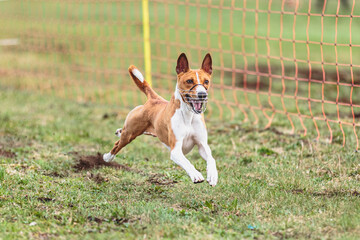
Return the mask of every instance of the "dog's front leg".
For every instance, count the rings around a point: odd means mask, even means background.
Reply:
[[[207,163],[207,179],[208,183],[212,186],[214,186],[217,184],[218,178],[218,173],[217,171],[215,159],[213,158],[210,147],[208,146],[207,142],[200,142],[198,146],[199,148],[199,152],[201,156]]]
[[[170,155],[171,160],[172,160],[186,171],[189,176],[194,183],[199,183],[204,181],[204,178],[200,172],[195,169],[195,168],[190,162],[184,155],[182,151],[182,144],[179,140],[171,151],[171,157]]]

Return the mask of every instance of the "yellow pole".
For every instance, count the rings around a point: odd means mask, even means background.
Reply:
[[[152,86],[151,71],[151,54],[150,39],[150,35],[149,16],[149,11],[148,0],[142,0],[143,20],[143,32],[144,50],[144,54],[145,74],[145,78],[151,87]]]

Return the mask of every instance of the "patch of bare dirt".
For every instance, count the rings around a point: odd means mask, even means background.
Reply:
[[[122,169],[127,171],[131,171],[131,168],[125,165],[122,165],[118,163],[114,162],[105,162],[102,157],[102,154],[98,152],[96,155],[88,155],[82,156],[77,153],[73,153],[77,156],[77,164],[73,166],[77,171],[88,170],[96,168],[104,167],[104,166],[118,169]]]
[[[96,217],[90,216],[88,216],[87,219],[88,221],[92,222],[92,221],[97,223],[100,224],[104,221],[104,219]]]
[[[108,182],[109,180],[109,179],[102,177],[100,173],[95,174],[88,172],[87,171],[86,177],[87,175],[87,178],[93,181],[98,184],[100,184],[104,182]]]
[[[157,185],[163,185],[161,186],[169,185],[167,186],[173,185],[179,181],[171,179],[166,176],[162,174],[154,174],[145,172],[141,170],[135,168],[131,168],[125,165],[120,164],[116,162],[105,162],[103,159],[102,154],[98,152],[97,154],[93,155],[81,155],[77,152],[72,152],[68,154],[75,155],[76,159],[76,164],[72,167],[78,172],[85,170],[89,170],[104,167],[111,167],[117,169],[122,169],[126,171],[136,173],[148,177],[147,182]],[[109,181],[108,179],[103,177],[100,173],[94,174],[90,172],[87,172],[86,177],[91,180],[99,184],[105,182]]]
[[[10,151],[2,149],[0,149],[0,156],[2,156],[8,158],[12,158],[16,157],[16,154]]]
[[[125,218],[113,218],[112,221],[117,225],[121,225],[125,223],[132,223],[138,221],[142,220],[140,219],[142,218],[135,218],[131,219]]]
[[[142,220],[140,219],[142,218],[133,218],[131,219],[123,217],[118,218],[106,219],[98,217],[88,216],[87,219],[90,222],[97,222],[95,223],[100,224],[104,222],[113,222],[117,225],[121,225],[127,223],[131,223]]]
[[[351,191],[333,191],[315,192],[308,192],[302,189],[294,189],[290,191],[294,194],[307,194],[318,197],[322,197],[321,196],[330,198],[332,197],[341,196],[339,197],[348,196],[353,196],[358,197],[360,196],[360,192],[356,191],[357,190]]]
[[[39,197],[38,200],[44,203],[46,202],[50,202],[55,200],[54,199],[47,197]]]
[[[46,171],[41,174],[43,175],[52,177],[63,178],[68,176],[68,173],[67,172],[63,173],[60,173],[55,171],[51,171],[47,172]]]
[[[178,182],[175,180],[166,178],[164,175],[154,174],[149,177],[147,181],[150,183],[157,185],[172,185]]]
[[[58,235],[56,234],[43,233],[39,232],[40,233],[36,233],[32,234],[33,238],[37,239],[42,240],[57,239]]]
[[[11,149],[28,146],[33,146],[33,144],[30,139],[26,138],[22,136],[8,135],[4,135],[0,134],[0,148],[6,148]],[[0,121],[5,119],[4,118],[0,120]],[[6,121],[11,121],[9,120],[8,120]]]

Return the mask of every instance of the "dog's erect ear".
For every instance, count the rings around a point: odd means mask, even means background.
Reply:
[[[177,74],[180,74],[182,72],[186,73],[185,72],[189,71],[189,64],[186,56],[185,53],[180,53],[182,54],[178,57],[176,69]]]
[[[212,73],[212,59],[210,54],[208,52],[204,58],[201,68],[203,70],[209,74],[211,75]]]

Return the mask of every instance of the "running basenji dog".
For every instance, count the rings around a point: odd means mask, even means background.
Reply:
[[[162,143],[164,143],[171,152],[170,157],[173,161],[184,169],[194,183],[199,183],[204,181],[204,177],[195,168],[185,156],[188,153],[197,145],[201,156],[207,163],[207,181],[212,186],[216,186],[218,179],[218,174],[215,160],[212,155],[208,142],[208,137],[203,112],[205,111],[208,98],[208,91],[211,82],[212,66],[212,59],[209,53],[206,55],[203,61],[200,69],[194,70],[190,69],[186,55],[182,52],[177,61],[176,71],[177,73],[177,83],[175,91],[170,101],[165,100],[154,91],[146,81],[138,69],[134,66],[129,66],[129,73],[135,83],[147,96],[147,100],[145,104],[136,107],[127,115],[123,129],[117,129],[115,134],[120,138],[110,152],[103,155],[103,159],[107,162],[113,160],[119,151],[138,136],[144,134],[158,137]]]

